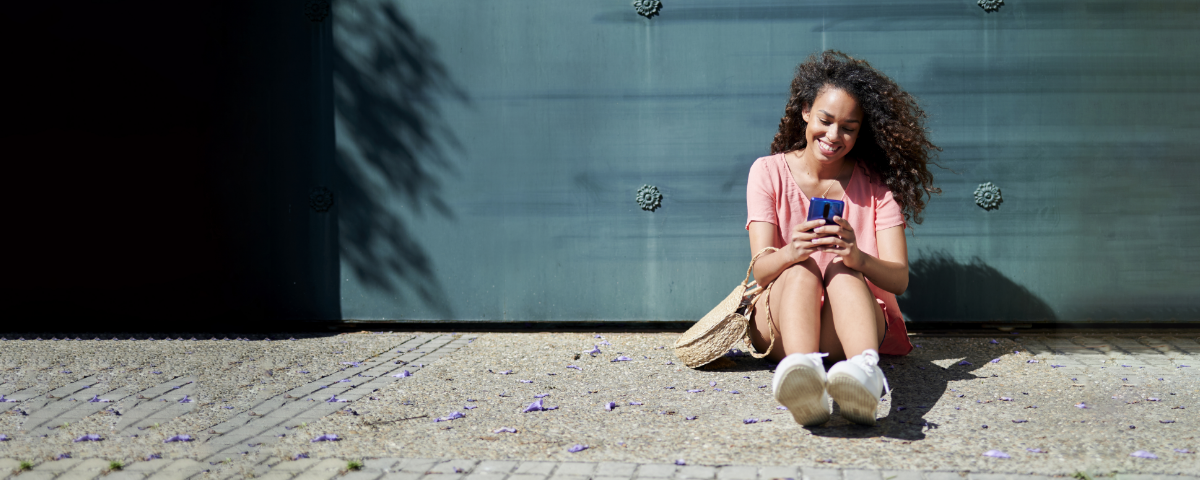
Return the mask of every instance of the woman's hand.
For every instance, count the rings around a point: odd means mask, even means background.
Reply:
[[[843,218],[837,215],[833,219],[837,224],[819,227],[815,232],[820,236],[812,241],[818,251],[835,253],[839,256],[844,264],[851,269],[858,270],[863,266],[865,254],[857,247],[855,233],[849,223]]]
[[[791,238],[787,246],[789,252],[788,259],[791,264],[798,263],[808,259],[812,254],[820,250],[821,246],[813,242],[819,235],[813,230],[824,225],[824,219],[818,219],[805,222],[794,226],[792,232]]]

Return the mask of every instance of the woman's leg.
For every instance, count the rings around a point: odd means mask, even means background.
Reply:
[[[768,358],[777,361],[792,353],[810,353],[818,351],[820,332],[820,298],[822,294],[822,282],[819,268],[814,260],[810,258],[783,271],[773,283],[768,299],[760,299],[755,308],[764,306],[763,300],[769,300],[770,314],[775,324],[776,344]],[[751,340],[756,350],[760,352],[765,351],[769,344],[772,333],[764,311],[760,310],[753,316],[754,324],[751,330]]]
[[[829,353],[828,361],[836,361],[855,356],[867,349],[877,349],[883,338],[886,319],[881,308],[869,288],[861,272],[846,267],[840,262],[833,262],[826,269],[824,282],[826,301],[822,309],[820,330],[821,336],[820,350]]]

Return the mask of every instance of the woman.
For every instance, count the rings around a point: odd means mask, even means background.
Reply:
[[[751,336],[755,348],[762,352],[776,338],[771,357],[779,361],[773,383],[775,398],[788,408],[797,422],[806,426],[823,424],[831,415],[830,395],[847,419],[860,424],[874,425],[879,399],[885,391],[886,379],[878,366],[879,354],[905,355],[912,349],[894,296],[905,291],[908,281],[908,263],[904,230],[908,220],[918,224],[929,192],[937,192],[928,169],[930,151],[939,149],[928,140],[922,122],[925,115],[911,96],[865,62],[835,51],[826,51],[799,65],[791,87],[791,96],[771,148],[773,155],[757,159],[750,170],[747,192],[749,240],[753,254],[771,246],[779,249],[763,256],[754,264],[753,273],[760,285],[771,285],[755,306]],[[844,200],[846,218],[834,217],[835,224],[825,224],[824,220],[805,221],[810,197]],[[828,356],[830,361],[841,360],[826,372],[822,358]]]

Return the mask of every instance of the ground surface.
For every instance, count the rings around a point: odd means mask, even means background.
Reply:
[[[788,466],[792,472],[858,472],[869,476],[892,470],[929,476],[937,472],[1011,473],[1049,475],[1132,473],[1186,475],[1199,472],[1200,346],[1194,335],[998,335],[990,337],[913,337],[919,347],[906,357],[883,357],[882,365],[893,390],[881,401],[877,426],[852,425],[837,415],[824,427],[797,426],[770,396],[771,363],[746,357],[731,358],[723,367],[698,371],[678,365],[671,349],[676,333],[391,333],[309,336],[280,334],[243,340],[184,335],[141,335],[140,339],[42,335],[0,340],[0,390],[8,412],[0,417],[0,458],[35,463],[30,479],[54,471],[83,471],[115,459],[150,470],[119,473],[140,478],[183,458],[172,478],[220,478],[245,475],[313,475],[349,459],[390,458],[370,465],[375,477],[404,470],[407,459],[459,459],[463,472],[481,474],[490,461],[515,461],[503,475],[519,475],[519,468],[601,476],[600,465],[650,479],[636,468],[658,465],[681,477],[685,472],[734,478],[736,471],[763,476],[763,467]],[[554,410],[522,412],[537,399]],[[52,460],[65,453],[88,464]],[[101,441],[74,441],[89,433],[101,436]],[[189,435],[190,441],[163,443],[175,435]],[[324,434],[337,435],[338,441],[312,441]],[[293,461],[298,455],[330,462]],[[995,449],[1011,458],[984,456]],[[154,453],[165,460],[145,462]]]

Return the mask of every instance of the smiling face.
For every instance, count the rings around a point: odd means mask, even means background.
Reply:
[[[827,86],[822,88],[811,106],[802,111],[802,117],[807,122],[806,137],[808,147],[804,154],[824,164],[836,162],[844,157],[854,146],[861,128],[864,114],[857,101],[845,91],[835,87]]]

